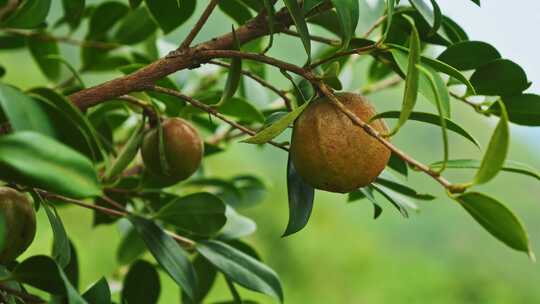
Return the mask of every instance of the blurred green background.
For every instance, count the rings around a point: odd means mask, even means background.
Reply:
[[[277,271],[283,282],[287,303],[352,303],[540,303],[540,264],[530,262],[526,255],[512,251],[494,239],[469,217],[467,213],[447,197],[434,181],[422,174],[412,173],[408,182],[421,191],[437,195],[441,199],[420,203],[421,211],[404,220],[389,204],[380,218],[374,222],[370,203],[363,201],[346,204],[346,196],[318,192],[311,221],[304,231],[284,239],[280,237],[286,225],[288,216],[285,178],[286,154],[271,147],[261,148],[239,143],[231,146],[229,152],[210,157],[204,162],[207,174],[225,177],[251,172],[261,177],[269,184],[269,193],[263,203],[244,212],[258,223],[258,232],[247,240],[256,248],[267,263]],[[113,290],[118,290],[120,274],[126,271],[116,264],[115,252],[120,236],[116,225],[91,229],[91,212],[75,207],[61,208],[61,215],[78,251],[80,262],[82,290],[104,275],[111,281]],[[486,186],[477,188],[503,201],[522,217],[529,231],[533,249],[540,254],[540,188],[537,179],[502,172],[498,178]],[[393,140],[396,145],[426,163],[439,160],[442,155],[440,132],[437,128],[409,122]],[[25,88],[46,84],[27,51],[0,52],[0,63],[8,69],[3,81]],[[525,162],[540,168],[538,153],[539,130],[514,127],[509,159]],[[472,132],[485,147],[495,122],[475,114],[468,108],[454,101],[453,118]],[[280,36],[270,55],[301,63],[304,59],[300,41]],[[365,82],[367,58],[360,58],[343,73],[343,80],[348,90],[358,90]],[[44,215],[41,211],[37,239],[25,256],[49,252],[51,244],[51,231]],[[403,87],[396,88],[369,96],[379,111],[399,108]],[[451,158],[481,158],[481,152],[461,138],[451,135]],[[220,34],[229,27],[232,21],[217,11],[198,39],[204,40]],[[380,14],[380,6],[374,1],[367,1],[370,5],[365,4],[358,32],[362,33]],[[489,28],[490,7],[507,7],[501,3],[487,4],[486,11],[474,7],[467,1],[457,1],[447,9],[458,13],[458,7],[484,16]],[[178,303],[179,291],[175,284],[163,274],[161,303]],[[164,38],[161,46],[164,51],[178,43],[194,22],[194,17],[186,25]],[[209,298],[208,303],[231,298],[221,277]],[[255,89],[250,91],[250,98],[262,106],[275,97]],[[447,174],[452,181],[467,181],[474,172],[451,170]],[[115,74],[96,74],[84,78],[89,85],[113,78]],[[77,63],[77,48],[64,45],[62,51],[70,61]],[[269,70],[270,77],[278,86],[285,87],[289,84],[278,72]],[[245,299],[253,299],[263,303],[273,303],[269,298],[242,290]],[[475,22],[461,24],[467,30],[481,28],[475,33],[482,33],[482,16]],[[528,72],[538,76],[540,66],[523,64]],[[418,108],[428,111],[434,110],[428,102],[421,101]],[[515,24],[526,18],[508,11]],[[502,54],[512,59],[512,49],[504,45]],[[182,82],[190,76],[183,71],[174,77]],[[497,38],[499,29],[491,28],[487,31]],[[203,7],[201,0],[198,6],[199,13]],[[55,3],[55,11],[59,11],[59,3]],[[530,60],[521,54],[522,61]],[[59,14],[54,12],[52,20]]]

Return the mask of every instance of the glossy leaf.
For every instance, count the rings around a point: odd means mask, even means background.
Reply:
[[[202,192],[188,195],[174,200],[163,207],[159,211],[154,217],[158,219],[175,226],[175,228],[202,236],[210,236],[216,233],[225,225],[226,219],[225,213],[226,209],[225,205],[221,199],[214,195],[209,193]]]
[[[165,233],[161,228],[151,221],[141,217],[135,216],[130,216],[129,219],[139,234],[146,244],[149,250],[161,266],[169,275],[182,289],[192,300],[195,296],[197,280],[195,272],[191,263],[188,258],[187,254],[174,239]]]
[[[285,130],[298,118],[308,105],[310,103],[304,103],[304,104],[283,116],[269,126],[264,129],[260,131],[255,135],[243,141],[244,142],[254,144],[263,144],[273,139],[279,135]]]
[[[520,94],[518,95],[501,97],[507,111],[509,120],[509,121],[520,125],[529,126],[540,126],[540,95],[532,94]],[[489,108],[488,112],[500,116],[501,114],[501,109],[499,104],[495,103]]]
[[[531,250],[527,233],[521,222],[505,205],[494,199],[481,193],[473,192],[469,192],[456,197],[457,200],[464,209],[483,227],[496,238],[513,249],[525,252],[532,256]]]
[[[195,302],[188,298],[186,294],[182,292],[182,304],[192,304],[203,303],[203,301],[208,294],[212,288],[215,282],[217,275],[217,270],[207,259],[200,255],[197,255],[193,262],[194,267],[197,275],[198,281],[198,287],[195,299]]]
[[[152,18],[149,14],[147,8],[141,7],[130,12],[123,18],[118,27],[114,35],[114,40],[119,43],[129,45],[136,44],[143,41],[153,34],[157,28]]]
[[[423,112],[412,112],[409,118],[409,120],[424,122],[430,124],[439,126],[441,125],[440,116],[431,113]],[[462,136],[471,142],[478,147],[480,147],[479,142],[466,130],[458,124],[447,118],[445,118],[446,127],[450,130]],[[371,118],[372,121],[381,118],[398,118],[401,112],[395,111],[389,111],[387,112],[380,113]]]
[[[289,208],[289,217],[288,224],[283,236],[288,236],[297,232],[304,228],[308,222],[313,208],[314,192],[314,188],[306,183],[297,172],[292,161],[289,156],[287,168],[287,184]]]
[[[283,302],[283,291],[277,274],[267,266],[248,255],[222,242],[209,240],[200,242],[196,245],[196,250],[210,262],[233,281],[238,284],[248,289],[269,295]]]
[[[111,304],[111,291],[108,283],[105,278],[101,278],[86,291],[82,296],[88,303],[92,304],[96,303],[103,304]]]
[[[336,10],[341,29],[342,35],[342,48],[347,48],[351,40],[355,35],[355,31],[358,23],[359,17],[359,2],[355,0],[332,0],[331,2]]]
[[[476,89],[477,93],[481,95],[493,95],[506,96],[515,95],[520,93],[527,89],[530,85],[524,70],[518,64],[506,59],[498,59],[478,68],[471,77],[470,80],[473,85]]]
[[[65,268],[69,263],[71,259],[71,248],[68,236],[64,226],[60,217],[56,209],[51,204],[51,206],[45,201],[42,205],[46,213],[50,223],[53,233],[53,250],[52,255],[53,257],[61,268]]]
[[[231,59],[231,63],[228,70],[228,74],[225,86],[220,101],[214,106],[219,107],[226,105],[230,98],[234,96],[239,86],[242,76],[242,62],[241,58],[236,57]],[[236,36],[236,34],[233,27],[232,31],[234,39],[234,49],[240,51],[240,45]]]
[[[439,55],[437,59],[459,70],[472,70],[478,68],[495,60],[501,58],[500,53],[494,47],[487,43],[479,41],[466,41],[457,43],[450,46]]]
[[[410,39],[410,45],[406,80],[402,106],[400,116],[397,123],[389,134],[392,135],[397,133],[401,127],[405,124],[414,108],[417,99],[419,84],[419,72],[416,65],[420,62],[420,40],[418,32],[415,26],[413,24]]]
[[[435,34],[439,29],[442,23],[442,14],[440,8],[435,0],[430,0],[432,8],[430,7],[422,0],[408,0],[411,4],[420,14],[424,19],[431,27],[430,31],[430,35]]]
[[[122,294],[123,303],[130,304],[153,304],[158,303],[159,296],[161,291],[161,286],[158,273],[153,265],[143,260],[139,260],[132,265],[124,279]]]
[[[55,137],[55,131],[44,110],[39,103],[15,88],[7,85],[0,82],[0,106],[10,123],[13,130],[16,131],[35,131],[51,137]]]
[[[71,197],[78,198],[100,195],[101,191],[93,165],[87,158],[68,147],[52,139],[35,132],[25,131],[9,135],[0,138],[0,177],[15,182],[25,185],[40,188]]]
[[[30,29],[38,27],[45,21],[49,12],[51,6],[52,0],[26,0],[20,5],[14,13],[1,24],[4,27],[16,28],[25,29]]]
[[[510,160],[506,160],[500,170],[503,171],[517,173],[533,177],[540,180],[540,171],[526,164]],[[476,169],[480,168],[481,164],[481,160],[467,159],[458,159],[454,160],[450,160],[447,165],[448,168],[465,169]],[[431,164],[431,167],[436,168],[440,166],[440,161],[435,163]]]
[[[167,34],[174,30],[188,20],[195,10],[196,0],[185,0],[181,1],[175,0],[144,0],[153,17],[165,34]]]
[[[50,59],[49,56],[59,56],[59,48],[57,42],[52,40],[46,40],[41,36],[35,36],[33,37],[29,37],[27,44],[30,52],[32,56],[36,62],[42,73],[49,79],[55,81],[60,77],[61,67],[60,62],[56,60]],[[44,32],[42,35],[46,35]]]
[[[507,114],[504,105],[500,101],[501,111],[501,116],[492,136],[479,169],[475,176],[474,183],[477,184],[482,184],[487,182],[496,176],[503,166],[507,155],[510,139],[510,133]]]
[[[299,5],[297,0],[283,0],[293,20],[297,30],[300,36],[308,57],[308,61],[310,61],[311,55],[311,43],[310,34],[307,25],[306,21],[303,14],[302,9]]]

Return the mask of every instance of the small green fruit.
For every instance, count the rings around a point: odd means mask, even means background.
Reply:
[[[175,118],[165,120],[162,124],[164,144],[164,152],[168,167],[168,171],[164,172],[160,162],[159,143],[159,133],[157,128],[150,131],[144,137],[141,150],[143,161],[149,172],[161,182],[165,185],[170,185],[175,184],[190,177],[199,167],[203,157],[204,151],[204,144],[196,129],[183,119]]]
[[[347,193],[370,184],[382,171],[388,163],[390,155],[390,150],[368,134],[360,127],[352,123],[352,121],[326,98],[321,98],[312,102],[295,122],[292,136],[290,154],[297,171],[304,180],[315,188],[332,192]],[[360,95],[349,93],[336,95],[344,105],[366,123],[376,114],[374,109],[369,102]],[[377,132],[388,133],[386,124],[381,120],[376,120],[370,124]]]
[[[11,188],[5,187],[0,187],[0,214],[4,217],[5,229],[5,238],[3,248],[0,248],[0,264],[4,264],[13,261],[29,247],[35,237],[36,229],[36,221],[35,212],[32,204],[25,195]]]

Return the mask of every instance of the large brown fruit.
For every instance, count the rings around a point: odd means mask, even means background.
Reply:
[[[290,152],[293,163],[300,176],[309,184],[318,189],[332,192],[347,193],[370,184],[382,171],[388,163],[391,151],[354,123],[325,97],[313,101],[297,120],[294,125]],[[338,99],[361,119],[366,122],[377,113],[368,101],[360,95],[349,93],[337,94]],[[376,120],[370,124],[375,129],[382,133],[388,132],[386,124],[381,120]]]
[[[152,130],[144,137],[141,150],[144,163],[146,168],[163,184],[171,185],[186,179],[194,173],[199,167],[203,156],[204,148],[204,144],[197,131],[189,123],[182,119],[176,118],[166,119],[162,124],[163,132],[165,158],[168,165],[168,172],[164,172],[160,163],[159,144],[159,133],[157,129]]]
[[[5,187],[0,187],[0,214],[4,217],[5,229],[5,234],[4,247],[0,249],[0,263],[3,264],[14,260],[28,248],[34,239],[36,231],[36,221],[35,212],[31,203],[25,195],[11,188]]]

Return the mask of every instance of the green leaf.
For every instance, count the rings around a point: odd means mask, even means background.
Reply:
[[[467,34],[459,24],[458,24],[450,18],[446,16],[443,16],[442,26],[446,34],[451,41],[453,43],[457,43],[470,40]]]
[[[505,205],[494,199],[483,194],[475,192],[469,192],[456,197],[456,199],[465,210],[483,227],[496,238],[515,250],[526,252],[533,258],[533,254],[531,250],[527,233],[521,222]]]
[[[431,27],[430,31],[428,35],[432,35],[436,34],[440,27],[442,23],[442,14],[440,8],[435,0],[430,0],[432,6],[431,8],[426,4],[424,0],[409,0],[412,6],[419,12],[422,17]]]
[[[257,227],[255,222],[247,217],[243,216],[238,213],[231,207],[227,205],[226,212],[227,221],[225,225],[222,229],[220,235],[220,239],[228,240],[232,240],[236,239],[250,235],[255,232]]]
[[[174,239],[165,233],[161,228],[151,221],[141,217],[135,216],[130,216],[129,219],[139,234],[146,244],[148,248],[160,265],[191,299],[194,299],[197,288],[196,286],[197,282],[196,275],[192,265],[188,258],[187,254]]]
[[[124,4],[120,2],[114,1],[107,1],[98,5],[93,11],[90,17],[89,21],[87,39],[93,39],[106,37],[106,35],[110,29],[114,27],[115,24],[123,19],[125,15],[129,12],[129,8]]]
[[[59,61],[50,59],[49,56],[53,55],[58,57],[60,53],[58,45],[56,41],[52,40],[45,40],[42,35],[48,35],[44,33],[39,36],[32,36],[28,38],[28,47],[31,54],[38,66],[42,73],[49,79],[54,81],[59,79],[61,70],[60,71],[61,66]]]
[[[503,166],[508,152],[510,138],[510,134],[507,114],[503,103],[499,100],[499,104],[501,108],[501,116],[492,136],[486,151],[480,167],[475,177],[474,182],[476,184],[483,184],[489,181],[496,176]]]
[[[390,29],[392,24],[393,18],[396,2],[396,0],[386,0],[386,24],[387,22],[386,28],[380,40],[381,43],[385,41]]]
[[[85,8],[85,0],[62,0],[62,5],[64,13],[63,17],[66,21],[72,30],[76,29],[79,25],[83,17]]]
[[[68,236],[64,226],[60,217],[56,209],[51,204],[51,206],[46,202],[42,202],[42,205],[46,213],[50,223],[53,233],[53,250],[52,255],[53,257],[61,268],[65,268],[69,263],[71,259],[71,248]]]
[[[240,57],[236,57],[231,59],[230,67],[228,70],[228,75],[224,89],[220,101],[214,106],[219,107],[226,105],[231,98],[236,92],[239,86],[241,80],[242,74],[242,61]],[[240,51],[240,45],[233,27],[232,31],[234,39],[234,49]]]
[[[217,269],[213,265],[209,263],[207,259],[200,255],[197,255],[193,262],[194,267],[197,275],[198,281],[198,287],[195,299],[195,301],[191,301],[183,291],[182,294],[182,304],[192,304],[203,303],[204,298],[207,296],[214,284],[215,280],[217,276]]]
[[[0,178],[29,186],[36,187],[74,198],[80,198],[100,195],[101,191],[93,165],[87,158],[68,147],[52,139],[35,132],[24,131],[0,137]]]
[[[410,200],[402,194],[384,185],[379,183],[374,183],[369,186],[378,192],[384,197],[401,213],[403,217],[408,218],[408,209],[419,210],[415,203]]]
[[[228,16],[232,18],[236,23],[240,25],[244,24],[253,17],[249,10],[241,1],[237,0],[222,0],[218,2],[219,9]]]
[[[139,260],[131,266],[124,280],[122,292],[123,303],[136,304],[151,304],[158,303],[159,296],[161,291],[161,286],[158,273],[153,265],[143,260]]]
[[[428,194],[419,193],[415,190],[407,186],[385,177],[378,177],[374,182],[378,184],[384,186],[408,197],[413,198],[419,200],[431,200],[435,199],[435,196]]]
[[[114,40],[121,44],[125,44],[129,45],[136,44],[143,41],[153,34],[156,30],[156,26],[146,8],[142,7],[136,9],[129,12],[121,21],[114,35]]]
[[[130,264],[142,255],[146,250],[145,244],[134,229],[130,229],[124,236],[117,250],[117,260],[121,265],[125,265]]]
[[[528,88],[530,84],[527,79],[525,72],[518,64],[506,59],[498,59],[478,68],[471,77],[470,81],[476,89],[477,93],[481,95],[491,95],[507,96],[519,94]]]
[[[82,296],[87,302],[92,304],[96,303],[103,304],[111,304],[111,293],[109,285],[105,278],[101,278],[101,279],[91,286]]]
[[[406,162],[399,157],[394,153],[392,153],[390,157],[390,159],[388,163],[388,167],[392,168],[392,169],[406,177],[408,176],[408,167]],[[399,117],[399,113],[397,113],[397,117]]]
[[[274,3],[269,0],[263,0],[264,7],[268,16],[268,20],[269,38],[268,44],[264,50],[268,50],[272,47],[274,38],[275,28],[275,12]]]
[[[418,32],[411,20],[412,29],[410,39],[410,46],[407,73],[402,107],[399,119],[397,123],[389,134],[393,135],[397,133],[401,127],[405,124],[414,108],[417,99],[419,83],[419,72],[416,65],[420,62],[420,40]]]
[[[374,219],[376,219],[382,214],[383,210],[381,206],[379,204],[375,199],[372,193],[372,187],[363,187],[365,188],[361,188],[354,192],[349,193],[349,202],[355,201],[355,200],[363,198],[367,198],[372,204],[374,208],[374,216],[373,214]]]
[[[341,29],[342,35],[342,48],[347,48],[351,40],[355,35],[355,31],[358,23],[359,17],[359,2],[355,0],[331,0],[332,3],[336,10]]]
[[[196,247],[197,251],[234,282],[248,289],[269,295],[283,302],[283,291],[277,274],[267,266],[250,256],[222,242],[210,240],[199,242]]]
[[[55,137],[55,131],[44,110],[39,103],[34,100],[13,87],[4,84],[0,82],[0,106],[10,123],[13,130],[18,131],[35,131],[51,137]]]
[[[297,0],[283,0],[293,20],[297,30],[300,36],[308,57],[308,61],[310,61],[311,55],[311,41],[309,32],[306,21],[303,14],[302,9],[298,4]]]
[[[175,228],[202,236],[210,236],[218,232],[225,224],[227,220],[225,214],[226,209],[225,205],[221,199],[214,195],[209,193],[202,192],[192,194],[175,199],[160,209],[155,218],[175,226]]]
[[[308,222],[313,208],[314,192],[314,188],[306,183],[297,172],[291,158],[289,157],[287,168],[287,186],[288,192],[289,214],[289,218],[287,227],[282,237],[288,236],[297,232],[304,228]]]
[[[130,6],[133,9],[137,9],[135,8],[139,7],[143,0],[129,0]]]
[[[283,116],[269,126],[260,131],[253,136],[247,139],[242,141],[243,142],[253,144],[262,144],[266,143],[270,141],[279,135],[291,125],[296,119],[305,109],[309,103],[304,103],[304,104]]]
[[[39,255],[28,258],[18,265],[15,268],[12,273],[13,278],[18,281],[50,293],[56,295],[65,295],[67,299],[67,304],[85,304],[87,303],[77,292],[71,284],[62,270],[52,259],[46,256]]]
[[[500,170],[503,171],[517,173],[530,176],[539,180],[540,180],[540,172],[536,169],[526,164],[510,160],[506,160]],[[455,160],[450,160],[447,165],[448,168],[453,168],[460,169],[464,168],[469,169],[476,169],[480,168],[481,164],[481,160],[467,159],[457,159]],[[431,167],[436,168],[442,164],[439,161],[430,165]]]
[[[487,43],[479,41],[465,41],[451,45],[436,58],[459,70],[471,70],[476,69],[497,59],[501,58],[500,53],[494,47]]]
[[[2,23],[2,27],[18,28],[23,29],[30,29],[38,27],[45,22],[51,6],[51,0],[25,0],[20,6],[11,16]]]
[[[104,175],[104,180],[108,181],[112,180],[120,174],[131,163],[136,156],[143,138],[144,132],[143,133],[145,122],[143,121],[134,131],[127,142],[119,153],[117,157],[112,166],[109,167],[106,171]]]
[[[195,11],[196,0],[185,0],[181,1],[175,0],[144,0],[153,17],[165,34],[168,34],[188,20]]]
[[[520,125],[531,126],[540,126],[540,95],[532,94],[519,94],[521,95],[507,96],[502,97],[502,100],[507,110],[509,121]],[[488,113],[500,116],[501,114],[501,110],[498,103],[495,103],[489,108]]]
[[[434,125],[440,126],[441,124],[440,116],[431,113],[421,112],[412,112],[408,120],[413,120],[423,122]],[[462,127],[448,118],[445,118],[446,127],[450,130],[462,136],[471,142],[478,147],[481,147],[478,141]],[[371,118],[371,121],[381,118],[398,118],[400,114],[399,110],[380,113]]]

